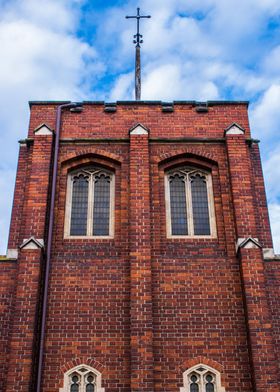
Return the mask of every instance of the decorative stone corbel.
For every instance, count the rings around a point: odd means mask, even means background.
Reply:
[[[20,246],[20,248],[21,250],[26,249],[40,249],[44,247],[44,240],[42,239],[37,239],[33,236],[28,239],[24,239],[23,243]]]
[[[232,123],[230,126],[225,129],[225,135],[241,135],[245,133],[245,131],[240,125],[236,123]]]
[[[251,249],[262,248],[262,247],[257,238],[248,237],[246,238],[238,238],[237,242],[236,243],[236,252],[238,252],[240,248]]]

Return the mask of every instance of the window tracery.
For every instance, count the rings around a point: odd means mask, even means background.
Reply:
[[[214,209],[212,183],[212,181],[210,173],[190,167],[183,167],[167,172],[166,177],[166,194],[167,216],[167,228],[169,237],[186,236],[210,236],[214,237],[216,233]]]
[[[183,388],[180,388],[180,392],[225,392],[224,388],[221,384],[221,378],[220,373],[216,370],[210,367],[203,364],[199,364],[189,369],[183,374],[184,386]]]
[[[95,167],[87,167],[70,173],[68,177],[65,228],[65,235],[73,237],[113,237],[113,214],[114,192],[114,174],[107,170]]]
[[[80,365],[68,371],[64,376],[64,384],[63,388],[60,388],[60,392],[105,392],[105,389],[101,387],[101,374],[96,370],[88,366]]]

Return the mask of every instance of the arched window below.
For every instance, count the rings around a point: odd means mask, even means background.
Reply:
[[[88,366],[84,365],[80,365],[72,369],[65,373],[64,378],[64,384],[63,388],[60,388],[59,392],[105,392],[105,389],[101,387],[101,373],[94,369]]]
[[[168,237],[216,237],[216,232],[213,192],[211,174],[202,170],[190,167],[182,167],[167,172],[165,177],[166,199],[167,233]]]
[[[92,166],[84,168],[71,172],[68,177],[67,190],[66,210],[65,217],[65,237],[113,237],[114,195],[114,174],[107,170]]]
[[[180,388],[180,392],[225,392],[225,388],[221,384],[221,377],[220,373],[216,370],[208,366],[203,364],[199,364],[191,368],[184,372],[183,379],[184,387]]]

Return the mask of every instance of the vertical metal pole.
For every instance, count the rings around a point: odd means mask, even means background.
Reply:
[[[140,50],[140,46],[136,46],[136,50],[135,69],[135,98],[137,101],[141,100],[141,61]]]
[[[134,41],[132,42],[136,44],[135,71],[135,97],[136,101],[142,100],[141,99],[141,61],[140,48],[140,44],[143,43],[142,36],[140,33],[140,19],[145,18],[151,18],[150,14],[149,16],[140,15],[140,8],[137,8],[137,15],[133,16],[126,16],[127,19],[136,19],[137,23],[137,32],[134,36]]]

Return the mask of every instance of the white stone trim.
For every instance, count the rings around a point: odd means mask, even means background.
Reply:
[[[79,173],[79,171],[86,171],[88,168],[81,169],[73,171],[68,174],[67,182],[66,201],[65,211],[64,230],[64,238],[67,239],[110,239],[114,238],[114,224],[115,196],[115,175],[113,172],[96,167],[96,171],[105,173],[111,177],[110,186],[110,208],[109,231],[109,235],[103,236],[96,236],[92,235],[93,225],[93,210],[94,190],[94,186],[89,186],[93,184],[91,183],[89,184],[88,207],[87,231],[87,235],[80,236],[72,235],[70,234],[71,222],[72,200],[73,184],[73,177]],[[91,182],[93,181],[91,178]]]
[[[229,126],[229,127],[225,129],[225,134],[228,135],[241,135],[245,133],[245,131],[239,124],[235,123],[234,123]]]
[[[248,238],[238,238],[237,242],[236,243],[236,253],[241,248],[249,249],[262,248],[260,243],[259,242],[258,238],[246,237]]]
[[[53,133],[52,129],[46,124],[44,123],[39,126],[34,130],[34,134],[37,135],[41,136],[42,135],[52,135]]]
[[[102,388],[101,385],[102,380],[101,379],[102,376],[100,372],[93,368],[87,365],[81,364],[71,369],[64,374],[64,382],[63,387],[59,389],[59,392],[70,392],[71,381],[70,376],[74,373],[76,373],[80,375],[82,380],[81,387],[79,392],[86,392],[86,389],[83,380],[86,375],[90,372],[94,374],[96,377],[96,387],[95,392],[105,392],[105,388]],[[86,369],[86,371],[81,373],[80,369]]]
[[[130,129],[130,134],[133,135],[141,135],[148,134],[148,129],[141,124],[140,123],[136,125]]]
[[[263,257],[266,259],[274,259],[275,257],[274,249],[272,248],[263,248]]]
[[[22,245],[21,243],[20,249],[39,249],[44,247],[44,240],[42,239],[37,239],[33,236],[28,239],[24,239]]]
[[[176,238],[180,239],[185,238],[216,238],[217,234],[215,212],[214,202],[213,189],[212,177],[210,173],[193,167],[179,167],[178,169],[174,170],[167,171],[165,174],[165,192],[166,214],[166,220],[167,238]],[[192,202],[191,190],[191,186],[190,181],[186,181],[186,197],[187,213],[188,235],[172,235],[171,216],[170,190],[169,181],[169,175],[178,172],[188,169],[189,171],[188,175],[195,173],[200,173],[205,177],[206,181],[207,191],[208,205],[209,217],[210,231],[210,235],[194,235],[193,215]]]
[[[191,384],[189,377],[192,373],[200,376],[200,379],[198,384],[199,386],[199,392],[204,392],[205,390],[205,383],[203,382],[204,378],[207,374],[207,373],[211,373],[214,379],[213,382],[215,390],[214,392],[226,392],[224,387],[221,384],[221,376],[220,372],[219,372],[213,368],[204,364],[200,363],[186,370],[183,374],[183,384],[184,386],[180,388],[180,392],[190,392],[190,382]],[[199,372],[198,368],[203,368],[204,370]]]
[[[7,249],[7,252],[6,257],[10,259],[17,259],[18,257],[18,249]]]

